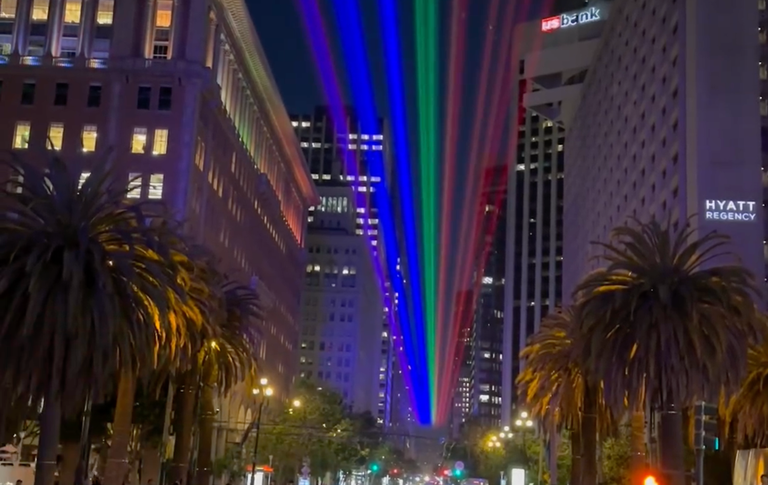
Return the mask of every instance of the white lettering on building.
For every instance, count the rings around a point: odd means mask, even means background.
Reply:
[[[705,200],[705,220],[751,221],[754,221],[756,217],[756,202],[752,201],[716,200]]]

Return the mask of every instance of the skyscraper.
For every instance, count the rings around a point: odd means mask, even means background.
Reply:
[[[573,137],[566,159],[569,174],[565,197],[565,234],[569,244],[566,248],[564,286],[570,292],[580,278],[599,264],[591,259],[598,251],[589,241],[606,241],[612,228],[634,216],[645,222],[653,217],[673,224],[678,230],[692,217],[698,236],[714,230],[730,236],[742,263],[762,279],[765,274],[765,241],[762,209],[765,180],[760,149],[760,111],[768,115],[765,102],[759,103],[761,92],[757,71],[759,44],[765,45],[765,30],[760,30],[758,6],[750,2],[730,4],[726,16],[717,0],[686,2],[679,0],[626,0],[616,4],[582,90],[570,133]]]
[[[315,249],[322,246],[323,255],[309,253],[314,262],[324,274],[322,284],[308,287],[307,298],[313,298],[304,302],[304,310],[309,316],[324,308],[326,320],[323,324],[310,320],[304,322],[309,331],[335,332],[338,326],[347,327],[344,348],[349,345],[356,355],[365,355],[365,360],[349,360],[358,364],[351,369],[360,373],[359,378],[345,377],[349,371],[340,369],[342,382],[336,383],[358,409],[371,411],[386,426],[391,420],[393,345],[387,305],[390,301],[388,278],[385,269],[375,192],[384,188],[382,177],[371,174],[371,153],[378,152],[387,163],[383,121],[377,133],[363,133],[353,111],[347,108],[344,120],[338,121],[345,129],[340,133],[328,107],[318,107],[311,116],[292,116],[292,121],[313,178],[321,194],[321,204],[311,209],[308,221]],[[332,322],[331,315],[337,318],[334,304],[339,305],[339,287],[332,285],[334,271],[343,272],[347,254],[334,253],[342,242],[351,252],[353,244],[357,260],[366,264],[354,266],[366,270],[355,278],[360,286],[346,289],[344,299],[359,306],[364,298],[368,303],[365,311],[344,312],[348,319],[351,315],[354,321]],[[321,354],[327,367],[329,357],[335,363],[339,358],[325,355],[335,351],[308,348],[315,335],[306,335],[305,357],[306,375],[319,380],[320,374],[325,381],[328,371],[317,368]],[[378,344],[374,350],[369,341],[370,335],[376,335]],[[368,304],[373,301],[373,292],[378,292],[377,308]],[[356,338],[351,339],[351,328],[356,328]],[[308,268],[308,284],[314,277]],[[348,361],[342,356],[343,365]]]
[[[480,263],[475,269],[469,301],[474,297],[474,315],[471,322],[469,357],[469,384],[471,413],[479,423],[495,426],[500,425],[501,419],[502,366],[503,352],[503,311],[505,287],[506,231],[506,190],[507,166],[491,166],[483,175],[481,199],[478,209],[478,226],[475,233],[478,240],[475,246],[476,254],[472,257]]]
[[[564,174],[565,170],[566,134],[578,101],[577,94],[586,76],[590,61],[600,39],[610,7],[608,2],[590,2],[586,8],[559,13],[555,16],[522,24],[517,27],[519,76],[515,84],[514,99],[518,100],[520,111],[515,120],[517,128],[517,148],[515,164],[510,170],[507,187],[506,264],[505,276],[503,385],[502,390],[502,424],[509,425],[518,399],[514,384],[523,364],[518,357],[529,337],[537,330],[542,317],[562,303]]]
[[[368,411],[385,421],[387,408],[378,404],[386,398],[386,389],[380,389],[381,376],[388,385],[386,373],[379,370],[383,362],[371,357],[381,353],[384,314],[381,288],[373,265],[368,239],[355,233],[356,210],[350,187],[320,187],[321,202],[313,212],[313,219],[309,226],[307,245],[309,256],[306,269],[306,282],[302,298],[302,309],[300,357],[300,376],[314,381],[320,386],[326,386],[337,390],[356,411]],[[389,366],[389,348],[383,357]]]
[[[220,258],[223,271],[256,289],[264,309],[264,318],[258,324],[263,343],[253,350],[259,361],[259,371],[268,378],[277,398],[285,398],[296,374],[299,327],[300,294],[304,277],[307,208],[318,200],[302,154],[243,0],[188,0],[183,2],[108,0],[2,0],[0,4],[0,147],[34,163],[47,148],[81,171],[81,181],[88,176],[90,167],[110,156],[116,177],[122,178],[131,191],[128,197],[162,201],[185,226],[189,238],[210,248]],[[251,391],[218,397],[217,453],[222,453],[228,441],[239,441],[245,424],[245,409],[253,404]]]

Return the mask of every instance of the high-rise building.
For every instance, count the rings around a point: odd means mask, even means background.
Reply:
[[[323,106],[316,108],[312,115],[300,116],[292,116],[292,123],[306,157],[312,177],[318,187],[352,186],[357,191],[356,200],[360,201],[361,195],[364,202],[357,205],[356,233],[361,235],[365,232],[372,238],[374,246],[379,244],[379,211],[374,194],[377,190],[382,190],[384,181],[381,176],[372,174],[370,161],[371,153],[378,152],[383,157],[386,175],[390,171],[386,152],[383,121],[379,121],[379,129],[377,133],[364,133],[356,116],[352,109],[348,108],[344,114],[346,118],[338,123],[345,128],[343,133],[337,132],[337,126],[332,117],[330,108]],[[354,168],[349,163],[355,163]]]
[[[302,311],[300,357],[300,376],[337,390],[356,411],[369,411],[383,421],[388,406],[378,406],[386,397],[386,389],[380,389],[380,379],[387,385],[386,372],[379,369],[389,365],[389,352],[380,359],[373,357],[381,354],[383,320],[384,316],[381,287],[373,263],[368,239],[355,233],[356,212],[351,186],[319,187],[322,203],[314,209],[307,238],[309,258],[306,268],[306,282],[302,298]]]
[[[465,422],[472,410],[471,404],[472,400],[471,380],[472,362],[472,337],[474,322],[474,298],[475,292],[471,290],[465,290],[457,293],[454,303],[454,320],[460,327],[456,345],[453,375],[457,376],[454,393],[449,426],[454,434],[459,433],[461,424]]]
[[[569,134],[572,138],[566,158],[568,174],[565,197],[565,235],[569,243],[565,250],[564,290],[571,291],[579,280],[599,263],[590,259],[599,253],[590,241],[606,241],[612,228],[625,223],[633,216],[645,221],[655,217],[679,229],[692,217],[697,236],[713,231],[729,235],[741,262],[761,278],[765,276],[763,201],[766,178],[760,151],[760,111],[768,115],[766,102],[760,103],[759,54],[765,54],[765,30],[760,30],[758,7],[766,8],[763,2],[731,3],[725,16],[718,0],[627,0],[616,3],[584,84]]]
[[[554,16],[522,24],[517,27],[517,63],[519,71],[513,94],[519,105],[519,114],[514,121],[517,127],[517,147],[515,164],[510,169],[507,185],[506,214],[506,256],[503,347],[505,355],[502,364],[502,424],[509,425],[518,399],[514,382],[522,367],[519,356],[529,337],[537,330],[542,317],[561,304],[563,297],[562,287],[563,257],[563,214],[566,132],[578,101],[577,95],[583,83],[609,13],[609,3],[589,1],[588,6],[579,10],[560,12]]]
[[[502,364],[503,344],[503,318],[505,283],[506,188],[507,168],[501,165],[488,168],[482,175],[482,191],[478,210],[475,251],[474,260],[481,262],[474,270],[469,308],[474,310],[471,325],[469,356],[469,382],[471,414],[476,422],[492,426],[499,426],[501,421]]]
[[[328,107],[318,107],[311,116],[292,116],[292,124],[298,137],[313,179],[321,194],[321,203],[310,210],[308,220],[311,234],[317,234],[318,245],[324,246],[324,251],[333,251],[333,244],[319,242],[332,236],[344,234],[345,241],[355,241],[357,259],[365,258],[365,274],[358,275],[359,288],[347,288],[347,300],[357,297],[371,302],[371,292],[378,291],[378,308],[366,307],[358,313],[346,312],[355,318],[354,322],[336,322],[330,321],[332,302],[338,299],[339,288],[326,283],[327,278],[333,279],[334,270],[343,271],[343,254],[328,253],[323,256],[310,254],[323,273],[330,272],[319,287],[308,288],[307,298],[312,295],[314,306],[309,308],[304,301],[304,310],[316,314],[318,303],[325,310],[327,320],[318,327],[318,322],[304,321],[308,329],[331,331],[336,327],[358,326],[356,338],[347,342],[361,358],[352,369],[361,374],[348,382],[338,382],[339,388],[358,409],[371,411],[382,424],[388,425],[391,417],[393,358],[393,339],[389,322],[389,314],[392,304],[383,253],[383,247],[375,191],[384,190],[385,177],[371,174],[371,154],[376,153],[382,157],[382,162],[388,167],[383,121],[376,133],[364,133],[353,110],[347,108],[344,113],[345,119],[336,123]],[[311,359],[314,370],[311,378],[319,380],[318,359],[322,350],[307,348],[305,359]],[[376,349],[370,348],[369,335],[377,335],[378,345]],[[343,380],[349,370],[339,369]],[[325,381],[329,369],[322,369],[322,376]],[[326,365],[330,355],[323,354]],[[307,337],[306,345],[315,340]],[[310,363],[306,362],[308,378]],[[368,367],[375,371],[371,376]],[[336,129],[343,125],[343,131]]]
[[[116,174],[132,189],[128,197],[163,201],[185,225],[190,237],[214,250],[227,274],[255,287],[266,309],[260,325],[263,341],[256,351],[261,370],[278,396],[285,397],[296,373],[300,299],[304,278],[304,250],[307,210],[318,200],[301,151],[243,0],[130,1],[122,0],[2,0],[0,10],[0,148],[32,161],[48,148],[88,175],[89,167],[110,155]],[[221,401],[219,419],[222,428],[246,426],[245,406],[254,400],[250,392],[243,392],[238,399]]]

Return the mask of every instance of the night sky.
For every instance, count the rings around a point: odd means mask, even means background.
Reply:
[[[316,69],[308,45],[298,6],[298,0],[246,0],[258,33],[267,55],[272,70],[289,113],[301,114],[311,112],[314,106],[325,101],[316,81]],[[367,36],[368,49],[377,97],[377,106],[382,116],[386,111],[386,87],[383,82],[385,76],[381,58],[381,37],[378,25],[377,8],[378,0],[359,0],[363,14],[363,21]],[[470,75],[466,81],[468,102],[475,90],[473,82],[480,65],[484,28],[487,24],[487,9],[492,0],[469,0],[466,72]],[[413,28],[412,18],[413,0],[400,0],[402,46],[406,72],[414,73],[413,58],[415,48],[412,36]],[[343,77],[344,67],[334,32],[336,28],[331,10],[332,0],[319,0],[332,41],[336,46],[336,64],[339,75]],[[443,45],[447,48],[448,20],[450,0],[436,0],[446,7],[440,8],[443,16],[442,27]],[[539,17],[542,0],[519,0],[521,7],[526,1],[531,1],[529,18]],[[443,66],[447,65],[447,53],[443,52]],[[415,86],[412,79],[407,85]]]

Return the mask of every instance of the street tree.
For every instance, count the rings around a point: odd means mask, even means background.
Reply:
[[[762,341],[766,328],[752,301],[758,294],[754,276],[736,260],[728,249],[729,237],[713,232],[702,235],[688,225],[677,231],[669,222],[663,225],[654,220],[646,223],[634,220],[629,224],[613,229],[610,243],[597,243],[607,266],[587,276],[576,288],[574,299],[579,302],[578,330],[584,343],[580,348],[589,373],[605,383],[606,402],[619,414],[628,402],[630,409],[642,409],[647,401],[661,412],[660,439],[661,468],[668,470],[669,485],[683,485],[685,480],[682,409],[700,399],[717,400],[722,389],[730,390],[738,386],[746,371],[746,348],[750,343]]]

